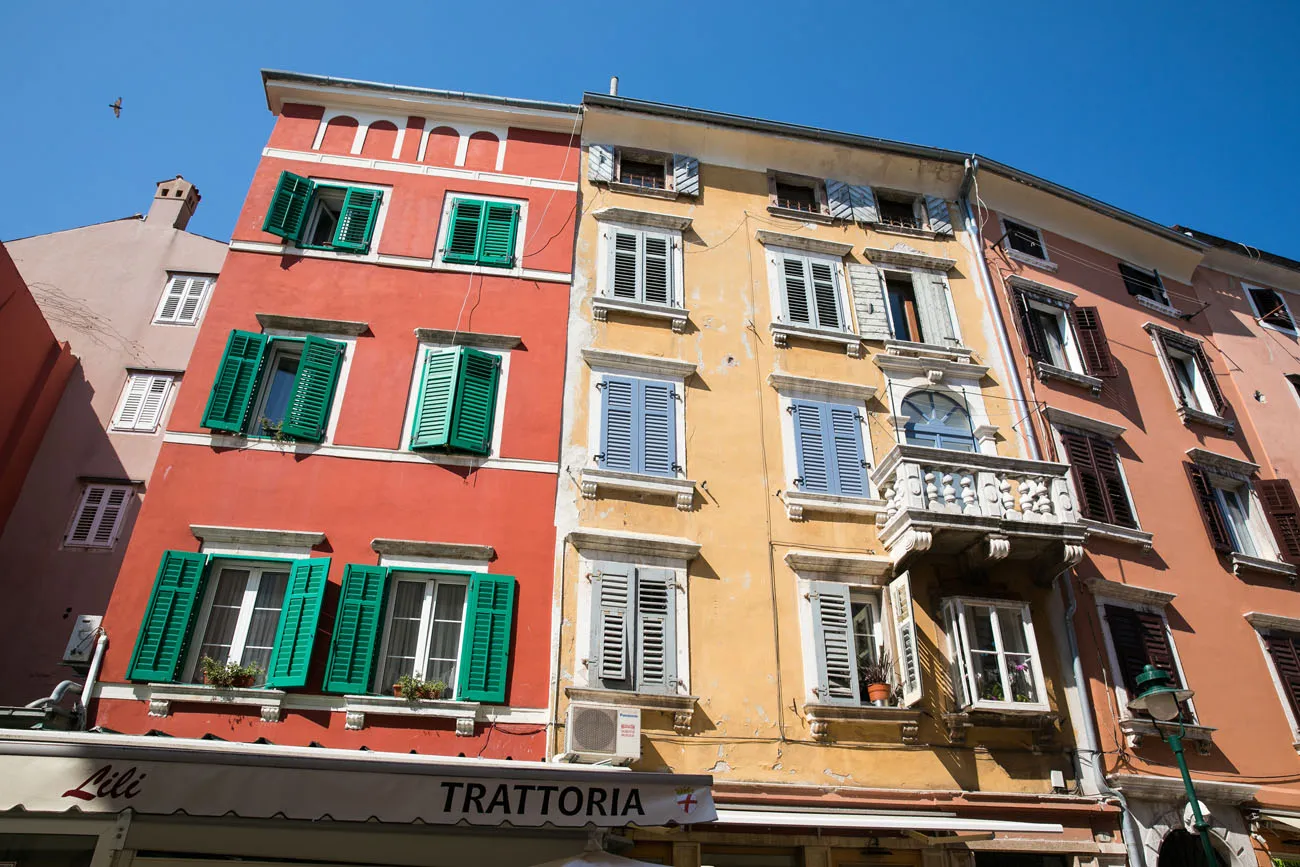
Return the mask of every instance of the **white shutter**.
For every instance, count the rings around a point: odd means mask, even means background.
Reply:
[[[947,203],[943,198],[932,196],[924,196],[925,207],[929,220],[930,230],[940,234],[953,234],[953,229]]]
[[[912,278],[918,316],[924,342],[928,344],[942,346],[954,346],[959,344],[952,319],[948,296],[949,290],[946,277],[939,271],[912,271]]]
[[[697,159],[686,155],[674,154],[673,165],[674,191],[682,195],[696,196],[699,192],[699,163]]]
[[[203,300],[210,284],[209,278],[201,277],[191,277],[188,281],[184,297],[177,315],[177,322],[191,324],[197,321],[198,315],[201,309]]]
[[[188,282],[188,278],[178,275],[171,278],[164,292],[164,297],[155,321],[166,322],[175,322]]]
[[[639,296],[639,255],[641,234],[639,232],[611,229],[609,237],[609,262],[608,266],[609,282],[608,293],[612,297],[637,300]]]
[[[166,376],[154,376],[148,378],[148,385],[136,424],[134,429],[151,432],[157,428],[171,384],[171,378]]]
[[[588,146],[588,180],[594,182],[608,182],[613,180],[614,172],[614,148],[610,145],[593,144]]]
[[[125,507],[128,492],[126,488],[115,487],[109,489],[106,497],[101,507],[97,522],[90,539],[90,543],[99,547],[111,547],[116,536],[118,525]]]
[[[895,652],[903,692],[902,705],[911,706],[918,702],[922,696],[922,678],[917,641],[917,628],[915,623],[909,573],[905,571],[889,584],[888,588],[894,626]]]
[[[141,411],[150,386],[151,377],[140,374],[131,374],[128,378],[123,397],[112,426],[117,429],[134,430],[140,417]]]
[[[811,607],[818,678],[815,690],[819,703],[853,705],[861,704],[856,649],[854,643],[851,603],[848,586],[831,582],[812,582],[809,597]]]
[[[883,276],[878,268],[867,264],[851,263],[847,265],[849,279],[860,336],[866,340],[887,340],[891,337],[885,300]]]

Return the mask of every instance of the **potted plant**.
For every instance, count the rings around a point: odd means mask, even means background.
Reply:
[[[241,665],[235,662],[219,662],[205,655],[200,662],[204,682],[209,685],[220,688],[248,688],[253,686],[261,670],[257,665]]]
[[[421,690],[423,682],[412,675],[401,675],[392,687],[394,697],[402,698],[410,701],[414,701],[421,698]]]
[[[980,674],[978,681],[980,699],[987,701],[995,701],[1000,702],[1005,700],[1005,696],[1002,684],[996,677],[992,678],[986,678]]]
[[[422,681],[420,688],[420,698],[437,700],[435,699],[440,699],[446,688],[446,684],[440,680],[434,681]]]
[[[275,422],[264,416],[259,421],[260,427],[264,435],[269,435],[274,442],[285,442],[289,441],[290,437],[282,431],[283,422]]]
[[[888,681],[892,672],[891,660],[887,651],[882,650],[875,660],[865,664],[860,668],[859,675],[860,682],[865,685],[868,700],[874,705],[881,707],[887,706],[893,690]]]

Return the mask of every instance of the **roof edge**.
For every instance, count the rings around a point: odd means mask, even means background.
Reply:
[[[578,114],[581,110],[581,105],[575,104],[497,96],[382,83],[370,81],[262,68],[261,75],[264,89],[266,93],[268,109],[274,112],[270,96],[270,86],[276,82],[294,83],[354,90],[369,90],[380,94],[397,95],[468,102],[538,111]]]
[[[1245,243],[1222,238],[1211,234],[1180,225],[1173,228],[1211,247],[1256,261],[1262,261],[1289,270],[1300,272],[1300,261],[1265,251]]]

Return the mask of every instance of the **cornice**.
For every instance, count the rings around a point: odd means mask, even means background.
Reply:
[[[1251,611],[1242,616],[1254,627],[1260,630],[1266,629],[1300,633],[1300,618],[1295,618],[1278,615]]]
[[[877,387],[865,384],[798,376],[778,371],[768,374],[768,384],[779,391],[801,391],[826,396],[865,401],[871,399],[877,392]]]
[[[453,560],[489,561],[495,558],[494,546],[484,545],[375,538],[371,542],[371,548],[380,555],[399,556],[413,556]]]
[[[1094,597],[1111,599],[1162,608],[1166,607],[1177,597],[1174,593],[1111,581],[1101,578],[1090,578],[1084,582]]]
[[[656,356],[649,356],[588,347],[581,350],[582,357],[590,367],[598,367],[633,372],[653,373],[685,379],[697,371],[696,363]]]
[[[610,552],[630,554],[636,556],[661,557],[689,562],[699,554],[700,543],[685,538],[603,529],[585,528],[570,531],[566,539],[580,551]]]
[[[828,241],[810,237],[794,235],[766,230],[759,230],[756,234],[757,240],[765,246],[772,246],[783,247],[842,258],[852,252],[852,244]]]
[[[862,250],[864,254],[873,265],[883,263],[934,271],[947,272],[956,266],[956,259],[930,255],[901,243],[890,249],[867,247]]]
[[[512,350],[521,346],[523,341],[520,336],[495,334],[458,330],[423,328],[417,328],[413,331],[420,342],[444,345],[461,345],[485,349]]]
[[[254,315],[264,331],[275,330],[321,334],[330,334],[346,336],[359,336],[369,329],[368,323],[359,321],[336,320],[272,314],[259,312]]]
[[[618,207],[609,207],[593,212],[592,216],[599,222],[616,222],[680,232],[685,231],[692,223],[692,218],[654,212]]]
[[[1045,411],[1050,422],[1055,425],[1062,427],[1074,428],[1097,434],[1109,440],[1115,440],[1122,436],[1127,429],[1123,426],[1048,406]]]
[[[282,529],[248,528],[191,524],[189,528],[195,537],[206,544],[229,544],[311,548],[325,541],[327,535],[323,532],[280,530]]]
[[[1258,464],[1202,449],[1197,446],[1186,450],[1185,454],[1193,463],[1234,476],[1247,478],[1256,474],[1260,468]]]

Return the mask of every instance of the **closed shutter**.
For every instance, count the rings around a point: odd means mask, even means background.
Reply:
[[[449,442],[450,447],[481,455],[490,454],[493,435],[501,361],[500,356],[467,347],[460,350],[461,357],[456,385]]]
[[[1071,316],[1085,369],[1088,374],[1099,377],[1113,377],[1119,374],[1113,357],[1096,307],[1071,307]]]
[[[688,155],[676,154],[673,157],[673,169],[674,191],[681,195],[695,196],[699,194],[699,163],[697,159]]]
[[[924,200],[931,231],[940,234],[953,234],[953,228],[947,203],[943,198],[932,196],[924,196]]]
[[[184,298],[176,317],[178,323],[192,324],[196,321],[204,297],[211,283],[210,278],[198,277],[191,277],[188,281]]]
[[[1025,292],[1018,290],[1011,290],[1025,346],[1026,353],[1033,359],[1041,361],[1047,359],[1046,346],[1046,339],[1038,319],[1034,316],[1030,296]]]
[[[478,259],[479,264],[500,267],[511,267],[514,263],[517,226],[520,209],[518,205],[493,202],[487,202],[486,213],[481,234]]]
[[[676,653],[676,579],[671,569],[639,568],[636,575],[636,689],[641,692],[663,694],[677,694]]]
[[[813,324],[811,303],[809,299],[809,289],[805,269],[805,260],[797,257],[780,257],[783,290],[786,303],[786,314],[788,321],[801,324]]]
[[[648,233],[642,233],[642,300],[653,304],[668,305],[672,303],[671,266],[670,254],[672,247],[671,241],[667,236]]]
[[[473,264],[477,262],[479,251],[480,227],[483,220],[485,207],[482,201],[463,199],[457,199],[453,203],[448,230],[444,242],[443,261],[458,263]]]
[[[858,263],[849,263],[847,269],[860,338],[867,340],[888,340],[891,336],[885,301],[883,276],[878,268]]]
[[[510,576],[476,573],[471,577],[463,642],[459,665],[460,676],[456,700],[505,703],[516,579]]]
[[[266,335],[234,330],[230,334],[226,348],[219,366],[202,420],[202,426],[210,429],[238,433],[243,431],[250,404],[264,358],[267,342]]]
[[[912,706],[922,698],[923,684],[919,656],[918,636],[914,613],[909,572],[904,572],[888,584],[888,591],[895,635],[895,653],[900,681],[903,688],[902,706]]]
[[[629,231],[611,230],[609,250],[609,259],[610,291],[613,297],[631,300],[640,300],[639,284],[639,258],[641,233]]]
[[[1088,437],[1093,456],[1093,464],[1105,492],[1110,523],[1130,528],[1136,528],[1136,521],[1119,468],[1118,459],[1113,443],[1102,437]]]
[[[829,494],[831,481],[826,444],[821,416],[821,404],[795,400],[791,403],[798,473],[795,483],[800,490]]]
[[[282,433],[303,441],[320,442],[326,430],[338,377],[346,347],[341,343],[309,335],[305,340],[284,420],[281,426]]]
[[[145,611],[128,670],[127,679],[138,682],[172,682],[176,680],[185,654],[207,574],[207,558],[203,554],[170,550],[164,551],[153,590]]]
[[[856,408],[831,404],[824,407],[824,416],[827,424],[833,457],[835,482],[832,493],[848,496],[867,496],[868,490],[860,415]]]
[[[296,561],[293,565],[283,601],[281,615],[265,681],[267,687],[287,688],[305,686],[331,561],[331,558],[313,558]]]
[[[133,374],[129,378],[125,394],[113,425],[116,429],[152,432],[157,427],[171,384],[171,376],[152,376],[141,374]]]
[[[592,632],[588,666],[593,685],[607,689],[632,690],[632,671],[631,642],[634,626],[634,613],[635,571],[632,566],[608,562],[593,563],[592,586]]]
[[[157,315],[157,321],[171,322],[176,320],[184,296],[190,280],[183,276],[173,276],[169,281],[164,293],[164,299]]]
[[[110,487],[99,511],[98,519],[88,539],[88,544],[98,547],[112,547],[116,537],[122,514],[126,507],[132,489],[127,487]]]
[[[668,383],[647,380],[636,380],[640,399],[639,424],[634,423],[634,452],[640,450],[641,461],[634,461],[634,471],[661,476],[674,476],[676,469],[676,431],[675,410],[676,392],[673,386]]]
[[[815,323],[818,327],[838,330],[843,328],[840,315],[835,269],[828,263],[814,260],[809,262],[816,317]]]
[[[164,298],[155,321],[182,324],[191,324],[195,321],[204,296],[210,283],[210,279],[206,277],[188,277],[181,275],[174,275],[170,279],[164,293]]]
[[[1071,468],[1081,512],[1086,519],[1133,528],[1137,525],[1118,466],[1118,458],[1111,443],[1101,438],[1070,432],[1062,432],[1061,437]]]
[[[379,208],[382,201],[382,191],[358,188],[347,188],[333,242],[334,247],[363,253],[368,251]]]
[[[1191,463],[1184,463],[1185,468],[1202,518],[1214,550],[1220,552],[1232,552],[1233,546],[1227,526],[1208,476],[1202,468]]]
[[[838,180],[827,179],[825,183],[828,203],[831,217],[836,219],[853,220],[853,209],[850,185]]]
[[[612,145],[593,144],[588,146],[588,179],[592,182],[608,182],[613,180],[614,168],[614,149]]]
[[[1279,634],[1263,635],[1264,642],[1296,720],[1300,722],[1300,644],[1295,637]]]
[[[314,184],[309,180],[286,171],[281,174],[271,200],[262,230],[292,241],[299,240],[305,218],[314,190]]]
[[[1300,565],[1300,510],[1295,493],[1289,480],[1283,479],[1255,481],[1255,488],[1258,493],[1283,560],[1294,565]]]
[[[344,572],[323,687],[324,692],[336,694],[363,694],[368,691],[374,668],[386,601],[386,588],[389,572],[386,567],[348,564]]]
[[[1192,348],[1192,353],[1216,414],[1223,416],[1228,406],[1219,386],[1208,356],[1200,343],[1196,343]]]
[[[637,414],[634,403],[637,397],[636,381],[629,378],[606,376],[601,390],[602,400],[601,452],[598,458],[600,466],[606,469],[634,472],[634,424]]]
[[[1120,667],[1125,688],[1131,698],[1138,694],[1136,679],[1148,664],[1167,671],[1174,686],[1181,689],[1181,682],[1166,629],[1164,618],[1159,614],[1116,605],[1106,605],[1104,609],[1112,641]]]
[[[952,320],[948,296],[948,286],[946,277],[942,273],[925,271],[912,271],[912,278],[918,318],[925,343],[942,346],[956,345],[958,342]]]
[[[134,429],[139,418],[141,409],[150,384],[153,378],[142,375],[129,375],[125,395],[114,422],[114,427],[125,429]]]
[[[817,683],[814,689],[819,704],[857,705],[861,703],[856,651],[854,642],[850,593],[847,585],[830,582],[811,582],[809,597],[811,605],[813,633],[817,670]]]
[[[426,353],[412,426],[410,448],[415,449],[443,447],[450,443],[454,400],[462,356],[461,349],[431,350]]]

